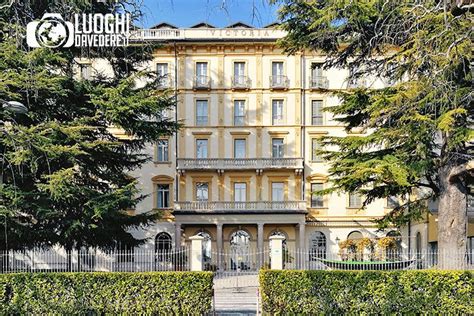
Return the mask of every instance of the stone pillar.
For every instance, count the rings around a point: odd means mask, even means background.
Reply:
[[[264,224],[262,223],[258,223],[257,239],[257,243],[258,263],[258,267],[256,268],[260,268],[263,266],[264,262]]]
[[[216,224],[216,228],[217,250],[217,264],[218,270],[223,270],[223,251],[224,253],[223,244],[223,224]]]
[[[283,268],[283,241],[285,238],[284,236],[280,236],[276,235],[277,236],[271,236],[270,238],[271,250],[271,269],[274,270],[282,270]]]
[[[202,271],[203,269],[202,245],[204,238],[204,237],[196,235],[189,238],[191,241],[191,261],[190,259],[191,267],[191,271]]]
[[[175,226],[175,248],[177,249],[181,247],[181,235],[182,237],[181,228],[181,223],[177,223],[176,221]]]
[[[297,251],[297,258],[298,266],[300,269],[304,269],[304,265],[305,257],[302,255],[307,252],[304,250],[306,249],[305,240],[306,242],[305,233],[305,228],[306,224],[301,222],[298,226],[299,230],[298,239],[299,237],[298,245],[299,251]]]

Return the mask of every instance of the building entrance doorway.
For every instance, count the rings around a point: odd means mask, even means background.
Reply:
[[[231,234],[230,241],[230,248],[231,252],[230,257],[230,266],[231,270],[242,271],[251,270],[250,242],[250,236],[245,230],[239,230]]]

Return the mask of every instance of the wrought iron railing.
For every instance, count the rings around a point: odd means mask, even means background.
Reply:
[[[276,89],[285,89],[289,87],[289,80],[287,76],[285,75],[273,75],[271,76],[270,77],[270,87]]]
[[[247,76],[233,76],[232,79],[232,88],[237,89],[246,89],[250,88],[251,84],[251,81],[249,77]]]
[[[182,158],[177,160],[177,168],[181,170],[199,169],[218,170],[241,169],[299,169],[303,169],[303,158],[218,158],[192,159]]]
[[[324,76],[312,76],[309,78],[310,84],[310,88],[313,89],[328,89],[329,85],[329,80]]]
[[[347,83],[347,88],[350,89],[363,88],[367,87],[367,80],[363,78],[358,78],[356,79],[350,79]]]
[[[194,89],[209,89],[211,85],[211,81],[209,76],[201,75],[199,75],[194,77],[193,85]]]

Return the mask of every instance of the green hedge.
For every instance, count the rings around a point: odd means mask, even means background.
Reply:
[[[283,271],[261,270],[260,275],[260,285],[264,312],[272,314],[332,314],[336,315],[345,314],[474,314],[474,273],[467,271],[437,271],[431,270],[409,271],[359,271]]]
[[[177,314],[203,314],[211,309],[213,277],[211,272],[150,272],[148,273],[34,273],[8,274],[0,275],[0,314],[87,314],[91,315],[100,314],[158,314],[162,315]]]

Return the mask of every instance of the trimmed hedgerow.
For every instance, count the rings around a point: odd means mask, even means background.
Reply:
[[[160,272],[138,273],[107,273],[31,273],[9,274],[0,275],[0,314],[93,314],[157,314],[164,315],[173,314],[178,315],[187,314],[200,315],[211,310],[212,298],[213,276],[211,272]]]
[[[284,271],[262,270],[260,274],[260,284],[262,297],[263,311],[272,314],[329,314],[334,315],[353,314],[474,314],[474,273],[467,271],[438,271],[430,270],[408,271]]]

